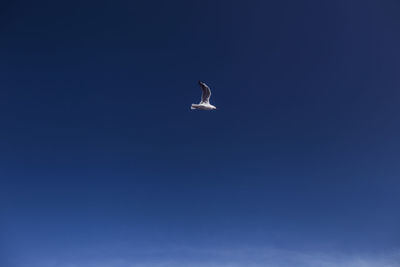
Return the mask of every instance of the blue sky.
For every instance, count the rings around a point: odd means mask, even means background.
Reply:
[[[230,267],[249,266],[365,266],[369,267],[394,266],[399,262],[400,238],[398,205],[400,201],[400,144],[399,140],[400,62],[400,4],[396,1],[349,0],[327,1],[152,1],[17,1],[3,1],[0,5],[0,213],[0,264],[8,266],[74,267],[87,266],[145,267],[180,266]],[[201,92],[197,80],[205,81],[212,89],[211,103],[219,108],[214,112],[191,111],[189,105],[199,101]]]

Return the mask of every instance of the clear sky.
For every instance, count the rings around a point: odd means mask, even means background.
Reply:
[[[0,5],[0,264],[9,267],[220,267],[359,266],[368,267],[399,266],[400,258],[400,33],[400,3],[395,0],[383,0],[186,1],[182,0],[160,1],[76,1],[32,1],[4,0]],[[191,111],[189,106],[201,99],[197,80],[205,81],[212,89],[211,103],[219,107],[215,112]]]

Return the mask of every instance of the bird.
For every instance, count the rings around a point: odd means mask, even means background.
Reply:
[[[199,104],[192,104],[191,107],[192,110],[196,109],[207,110],[213,110],[217,109],[215,106],[210,104],[209,100],[211,95],[211,91],[210,89],[204,82],[198,81],[198,83],[200,86],[202,90],[202,93],[201,100]]]

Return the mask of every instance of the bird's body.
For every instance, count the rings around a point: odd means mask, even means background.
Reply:
[[[216,107],[210,104],[209,100],[211,95],[211,91],[209,87],[204,83],[200,81],[199,80],[199,84],[203,92],[202,93],[201,102],[198,104],[193,104],[191,105],[191,109],[212,110],[216,109]]]

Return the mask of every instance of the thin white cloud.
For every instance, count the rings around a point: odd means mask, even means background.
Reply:
[[[292,266],[301,267],[400,267],[400,250],[389,253],[377,255],[365,254],[353,254],[349,255],[341,253],[327,252],[302,252],[286,250],[270,249],[247,249],[217,249],[213,250],[195,249],[177,249],[164,251],[160,250],[154,250],[147,256],[147,260],[141,260],[134,257],[118,258],[108,258],[75,262],[71,261],[67,262],[59,260],[45,261],[35,264],[30,263],[28,267],[125,267],[294,267]],[[154,253],[154,257],[150,256]]]

